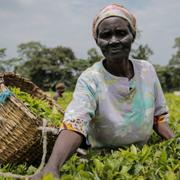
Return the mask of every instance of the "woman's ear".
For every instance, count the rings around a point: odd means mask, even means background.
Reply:
[[[128,27],[133,37],[132,44],[135,40],[136,36],[136,32],[133,33],[133,31],[129,23]]]

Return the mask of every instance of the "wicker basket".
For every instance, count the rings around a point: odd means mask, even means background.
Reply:
[[[3,104],[0,104],[0,164],[11,163],[25,163],[32,164],[40,162],[43,153],[42,144],[42,139],[41,132],[37,127],[42,126],[43,122],[41,118],[38,117],[34,114],[18,99],[13,95]],[[5,86],[12,86],[19,87],[23,91],[28,93],[35,97],[42,99],[48,102],[49,106],[55,106],[60,113],[64,113],[60,106],[53,100],[49,97],[38,87],[30,81],[18,75],[11,73],[4,73],[0,75],[0,93],[8,87]],[[52,133],[48,133],[48,154],[50,154],[57,135],[53,135]]]

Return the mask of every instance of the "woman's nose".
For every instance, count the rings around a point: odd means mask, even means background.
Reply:
[[[119,39],[115,36],[113,35],[110,40],[109,43],[110,44],[118,43],[119,41]]]

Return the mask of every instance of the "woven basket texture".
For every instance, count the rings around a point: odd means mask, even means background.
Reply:
[[[20,164],[18,163],[36,164],[40,162],[43,153],[42,140],[42,132],[37,128],[43,125],[43,120],[31,112],[19,99],[12,95],[6,102],[0,105],[0,164],[13,163]],[[48,96],[37,86],[30,81],[16,74],[10,73],[4,73],[0,75],[0,79],[5,80],[0,82],[0,93],[9,86],[13,86],[18,87],[23,91],[28,93],[37,98],[45,100],[51,107],[55,106],[60,113],[64,113],[60,106],[52,99]],[[48,148],[47,146],[48,151],[47,158],[49,156],[55,141],[58,135],[53,135],[52,133],[48,133]]]

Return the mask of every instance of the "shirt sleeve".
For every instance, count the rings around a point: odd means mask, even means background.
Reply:
[[[86,138],[89,126],[89,123],[94,116],[95,116],[96,104],[96,99],[94,86],[93,81],[86,77],[85,78],[80,76],[80,77],[77,82],[74,93],[73,94],[73,98],[69,105],[68,106],[65,112],[64,119],[62,124],[60,130],[65,129],[75,131],[85,136]]]
[[[156,72],[153,66],[153,70],[155,79],[154,88],[155,99],[155,103],[154,120],[154,124],[158,124],[166,121],[167,122],[169,121],[169,117],[168,108],[166,104],[166,102],[162,88],[160,83]]]

